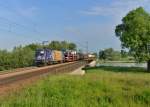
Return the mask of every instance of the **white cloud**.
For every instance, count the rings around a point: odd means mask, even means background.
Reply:
[[[86,15],[102,16],[121,16],[125,14],[130,10],[134,9],[140,6],[143,6],[149,3],[150,3],[150,0],[113,0],[115,1],[111,3],[106,6],[98,5],[94,6],[89,9],[82,11],[80,12]]]
[[[112,23],[113,21],[113,26],[119,23],[121,23],[121,20],[123,16],[124,16],[130,11],[137,8],[138,7],[143,6],[141,7],[146,7],[148,10],[148,5],[150,2],[150,0],[112,0],[115,2],[110,2],[109,4],[105,5],[99,5],[93,6],[86,10],[80,12],[83,14],[89,16],[103,16],[111,18]]]
[[[88,28],[86,28],[86,32],[87,32],[85,35],[87,40],[90,40],[91,44],[91,49],[95,47],[94,46],[98,45],[100,49],[101,47],[104,48],[112,47],[116,49],[120,49],[120,41],[115,36],[114,30],[116,25],[120,23],[121,23],[121,21],[122,17],[126,15],[129,11],[141,6],[143,6],[145,8],[150,2],[150,0],[110,0],[115,2],[111,2],[106,5],[102,5],[102,3],[97,3],[97,5],[93,6],[86,10],[79,12],[82,14],[88,17],[89,16],[104,16],[108,18],[107,20],[103,20],[103,23],[99,23],[99,25],[98,26],[94,25],[88,25],[90,26],[89,30]],[[109,18],[109,20],[111,21],[107,22]],[[100,41],[102,42],[99,42]]]

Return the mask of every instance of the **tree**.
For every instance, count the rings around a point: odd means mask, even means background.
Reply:
[[[34,51],[39,48],[43,48],[42,47],[40,44],[36,44],[32,43],[33,44],[30,44],[24,47],[29,48]]]
[[[116,36],[120,39],[121,43],[123,49],[128,48],[130,52],[131,53],[133,54],[136,60],[140,62],[141,61],[147,61],[148,65],[148,71],[150,71],[150,55],[148,54],[147,45],[148,44],[150,43],[150,17],[149,13],[148,13],[141,7],[138,8],[129,12],[122,20],[122,24],[117,25],[115,30]]]
[[[105,56],[108,60],[112,60],[113,55],[113,51],[115,51],[111,48],[107,48],[109,49],[105,49],[104,53],[105,51]]]
[[[14,48],[11,54],[13,58],[12,60],[13,64],[12,62],[14,68],[21,67],[25,67],[33,65],[34,59],[34,51],[29,47],[23,47],[19,46],[19,47]]]
[[[48,48],[53,49],[60,50],[61,48],[60,42],[58,41],[51,41],[51,42],[48,46]]]
[[[116,61],[121,59],[121,53],[119,51],[115,51],[115,50],[111,48],[106,48],[108,49],[102,50],[99,52],[99,59],[105,60]]]
[[[52,49],[61,50],[76,50],[76,44],[67,42],[65,41],[51,41],[51,43],[49,43],[48,48]]]
[[[63,50],[67,50],[69,46],[67,42],[68,41],[61,41],[61,49]]]
[[[69,43],[69,50],[76,50],[76,46],[77,48],[76,44],[72,43]]]
[[[106,59],[106,56],[104,50],[100,50],[99,53],[99,59],[104,60]]]

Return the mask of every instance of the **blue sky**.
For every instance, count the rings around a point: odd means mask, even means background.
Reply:
[[[138,7],[143,6],[146,10],[146,11],[150,12],[150,8],[149,6],[150,0],[0,0],[0,49],[12,49],[14,46],[23,45],[31,43],[39,43],[46,40],[50,41],[53,40],[65,40],[77,43],[81,49],[85,50],[84,46],[87,40],[89,43],[89,50],[93,51],[97,51],[101,49],[112,47],[118,50],[120,49],[120,41],[115,36],[114,30],[116,25],[120,23],[123,16],[125,16],[129,11]]]

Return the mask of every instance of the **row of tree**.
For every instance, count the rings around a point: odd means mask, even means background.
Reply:
[[[100,50],[99,53],[99,59],[102,60],[107,61],[105,60],[112,61],[125,61],[134,60],[130,53],[123,51],[117,51],[112,48],[106,48],[108,49]]]
[[[11,51],[4,50],[0,50],[0,70],[3,70],[15,68],[26,67],[34,65],[34,58],[36,49],[41,48],[46,48],[58,50],[76,50],[76,44],[67,42],[65,41],[53,41],[47,44],[48,45],[38,44],[31,44],[24,46],[20,46],[16,47]]]
[[[24,47],[18,46],[20,47],[16,47],[10,52],[6,50],[0,50],[0,70],[4,70],[8,69],[21,67],[25,67],[33,65],[34,60],[33,62],[34,56],[34,51],[28,47]]]
[[[76,50],[77,47],[75,43],[73,43],[65,41],[51,41],[51,42],[47,44],[41,43],[43,44],[30,44],[25,47],[27,47],[32,48],[30,49],[35,50],[39,48],[46,48],[56,50]]]

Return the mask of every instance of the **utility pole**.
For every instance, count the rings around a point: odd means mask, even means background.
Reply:
[[[48,41],[42,41],[42,45],[45,45],[43,44],[48,43]]]
[[[44,45],[50,41],[42,41],[43,48],[45,48]]]
[[[88,47],[89,49],[88,45],[88,41],[86,41],[86,52],[88,56]]]
[[[86,63],[88,63],[88,41],[86,41],[86,48],[85,46],[86,50],[86,54],[87,60],[86,58]]]

